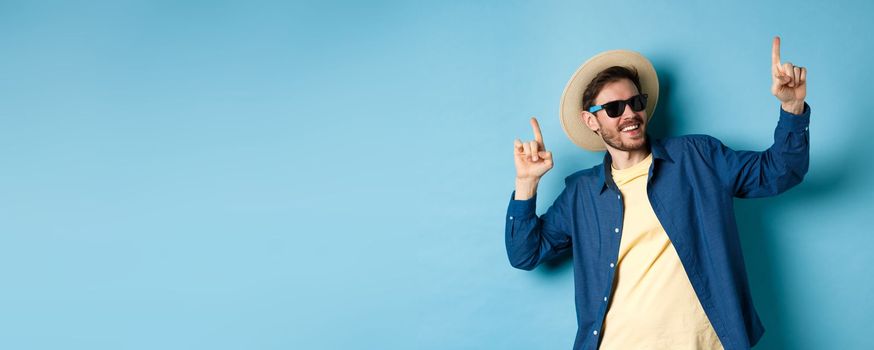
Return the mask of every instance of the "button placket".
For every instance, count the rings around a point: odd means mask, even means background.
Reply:
[[[603,320],[607,311],[607,307],[609,299],[609,296],[612,292],[612,288],[608,286],[608,289],[605,295],[602,299],[604,303],[601,309],[601,319]],[[608,280],[608,285],[612,286],[612,282],[616,272],[615,267],[615,263],[611,261],[610,266],[610,270]],[[617,192],[618,209],[620,214],[620,221],[624,211],[623,205],[622,198],[622,193],[618,191]],[[614,241],[619,238],[621,222],[616,226],[614,227],[613,231],[616,235]],[[598,338],[598,330],[593,330],[593,336]]]

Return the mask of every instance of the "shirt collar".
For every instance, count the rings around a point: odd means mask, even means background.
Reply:
[[[598,171],[599,181],[602,185],[600,192],[602,195],[607,188],[617,188],[613,181],[611,173],[612,165],[612,159],[609,152],[605,152],[604,160],[601,165],[602,169]],[[663,160],[671,163],[675,162],[668,154],[665,148],[662,140],[654,140],[647,134],[648,143],[653,157],[653,164],[650,170],[650,178],[655,168],[655,160]]]

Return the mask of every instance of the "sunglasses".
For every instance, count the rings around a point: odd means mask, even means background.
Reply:
[[[637,112],[644,110],[647,103],[648,94],[640,94],[625,100],[612,101],[601,105],[591,106],[588,111],[591,113],[595,113],[603,109],[610,118],[615,118],[620,116],[624,113],[626,105],[631,107],[632,111]]]

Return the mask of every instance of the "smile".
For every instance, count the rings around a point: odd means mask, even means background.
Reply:
[[[634,124],[625,127],[620,130],[620,131],[625,132],[636,130],[640,127],[640,124]]]

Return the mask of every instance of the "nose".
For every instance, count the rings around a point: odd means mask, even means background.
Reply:
[[[630,118],[635,116],[635,112],[631,109],[631,105],[626,103],[624,106],[624,109],[622,114],[620,117],[624,119],[626,118]]]

